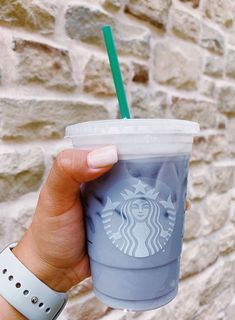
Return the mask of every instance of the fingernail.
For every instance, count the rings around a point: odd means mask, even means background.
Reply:
[[[106,167],[114,164],[118,161],[118,157],[117,150],[116,146],[106,146],[108,147],[103,147],[95,150],[89,153],[87,157],[87,162],[89,167],[95,169]]]

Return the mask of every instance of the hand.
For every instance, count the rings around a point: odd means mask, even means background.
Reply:
[[[186,199],[185,204],[185,211],[186,211],[190,210],[191,206],[191,203],[189,199]]]
[[[80,197],[80,187],[82,183],[95,179],[111,169],[112,165],[117,161],[117,152],[114,146],[106,147],[90,152],[73,149],[66,150],[60,153],[55,160],[48,177],[41,190],[34,218],[30,227],[18,245],[13,249],[13,253],[17,256],[19,260],[41,280],[50,287],[56,291],[65,292],[78,283],[90,275],[89,261],[86,251],[84,221]],[[190,203],[186,202],[185,206],[186,210]]]
[[[81,151],[74,149],[64,150],[57,156],[47,179],[41,190],[35,214],[31,225],[23,238],[13,250],[13,252],[24,265],[46,284],[53,289],[60,292],[65,292],[78,283],[90,275],[90,271],[88,257],[86,252],[84,224],[83,214],[80,199],[80,187],[82,183],[95,179],[111,169],[112,165],[117,161],[117,152],[114,146],[98,149],[89,153],[86,151]]]
[[[113,164],[117,162],[117,153],[114,145],[89,152],[72,149],[66,150],[60,153],[56,158],[48,177],[41,190],[34,218],[30,227],[22,239],[13,250],[13,252],[23,264],[41,280],[50,287],[55,290],[61,292],[65,292],[78,283],[90,275],[90,271],[88,257],[86,252],[85,237],[83,214],[80,199],[80,187],[82,183],[95,179],[111,169]],[[0,307],[3,319],[24,320],[25,318],[21,315],[3,299],[0,296]],[[187,200],[185,204],[185,210],[189,209],[190,204]]]

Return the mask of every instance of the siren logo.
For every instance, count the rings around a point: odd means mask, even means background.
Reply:
[[[119,250],[128,255],[135,257],[147,257],[163,250],[165,246],[172,234],[175,225],[176,215],[176,211],[171,199],[171,195],[170,194],[166,200],[158,200],[159,192],[139,180],[137,184],[132,186],[130,190],[126,189],[121,195],[123,197],[121,202],[113,201],[108,197],[104,208],[101,215],[105,230],[108,237]],[[164,216],[165,221],[163,224],[163,217]]]

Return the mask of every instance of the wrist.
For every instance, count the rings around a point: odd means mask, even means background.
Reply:
[[[1,320],[7,320],[11,319],[12,320],[25,320],[26,318],[11,305],[1,296],[0,297],[0,304],[1,316]]]
[[[57,319],[59,315],[63,310],[68,300],[68,295],[65,293],[57,292],[49,287],[37,278],[34,273],[29,271],[15,255],[12,251],[16,244],[12,243],[3,250],[0,255],[1,278],[0,294],[13,308],[10,308],[3,300],[1,304],[4,308],[4,316],[5,320],[10,320],[18,319],[15,315],[14,308],[26,318],[27,319],[43,319],[48,320],[53,319]],[[33,263],[30,264],[30,270],[36,261],[37,260],[32,259]],[[38,275],[38,274],[42,275],[43,273],[34,272]],[[40,269],[33,269],[36,270],[42,270],[40,266]],[[14,313],[14,318],[12,317]]]
[[[44,259],[39,256],[32,240],[29,235],[28,231],[23,238],[12,251],[19,261],[40,280],[49,287],[54,290],[58,292],[67,292],[72,286],[70,282],[68,281],[67,270],[61,268],[57,268],[48,263]]]

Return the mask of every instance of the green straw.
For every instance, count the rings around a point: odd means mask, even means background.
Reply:
[[[121,72],[119,63],[113,35],[111,26],[104,26],[102,29],[103,34],[107,52],[108,54],[111,69],[115,86],[116,92],[117,97],[119,102],[119,106],[121,117],[125,119],[130,119],[131,117],[129,109],[125,90]]]

